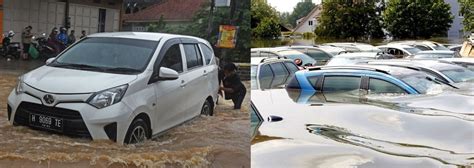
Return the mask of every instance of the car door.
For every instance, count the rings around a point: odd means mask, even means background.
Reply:
[[[203,43],[199,43],[201,54],[203,58],[204,64],[204,70],[203,72],[204,80],[206,84],[207,91],[206,93],[208,96],[211,95],[215,96],[216,99],[219,87],[218,72],[219,70],[215,60],[216,60],[214,53],[214,52],[211,47]]]
[[[181,82],[181,85],[187,95],[182,99],[187,99],[185,106],[186,106],[186,110],[179,116],[188,119],[190,119],[200,114],[202,106],[207,96],[209,96],[206,90],[208,84],[206,79],[205,79],[208,74],[208,70],[204,68],[204,61],[202,55],[198,46],[198,41],[191,39],[186,39],[182,38],[182,47],[184,55],[184,59],[185,71],[183,74],[183,78]]]
[[[186,90],[181,86],[184,79],[184,69],[183,58],[180,41],[179,39],[173,39],[167,41],[162,48],[156,62],[155,61],[154,71],[158,71],[162,67],[173,69],[179,73],[179,78],[175,80],[158,81],[150,84],[154,86],[154,90],[157,97],[156,101],[155,111],[156,113],[154,118],[156,125],[153,131],[160,132],[174,126],[178,123],[183,120],[176,115],[186,110],[184,105],[185,99],[182,98],[187,96]]]

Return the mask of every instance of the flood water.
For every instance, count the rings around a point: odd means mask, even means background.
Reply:
[[[101,141],[93,141],[85,139],[73,138],[34,130],[21,126],[12,127],[7,120],[6,104],[8,95],[15,85],[17,77],[16,73],[0,73],[0,167],[102,167],[249,167],[250,157],[249,112],[248,93],[241,110],[233,110],[232,102],[222,100],[216,108],[215,117],[201,116],[189,122],[174,128],[157,138],[138,145],[128,145],[122,146],[107,140]],[[249,82],[245,83],[249,89]]]
[[[256,129],[256,135],[252,141],[252,167],[374,167],[469,167],[474,167],[474,97],[463,95],[448,91],[433,95],[383,95],[361,96],[350,93],[340,94],[322,94],[306,95],[302,92],[295,92],[284,89],[272,89],[268,90],[252,90],[252,100],[258,110],[264,118],[269,115],[282,117],[282,121],[269,121],[265,119]]]

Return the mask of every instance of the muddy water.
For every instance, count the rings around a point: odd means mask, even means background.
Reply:
[[[278,167],[351,167],[474,167],[474,122],[473,118],[474,98],[450,92],[444,92],[437,95],[404,96],[394,95],[382,95],[365,98],[352,95],[324,94],[311,95],[295,94],[283,89],[264,90],[252,90],[252,100],[264,119],[269,115],[282,117],[282,121],[264,121],[257,128],[257,135],[252,142],[252,167],[264,167],[270,165]]]
[[[249,130],[248,100],[244,102],[242,110],[233,110],[232,102],[221,101],[217,108],[213,117],[201,116],[185,124],[172,129],[165,134],[157,138],[138,145],[121,146],[109,141],[93,141],[85,139],[71,138],[64,136],[37,131],[21,126],[14,127],[7,123],[6,100],[8,95],[15,85],[17,76],[10,74],[0,74],[0,167],[102,167],[249,167],[250,158],[249,143],[250,139]],[[246,96],[247,100],[251,96]]]

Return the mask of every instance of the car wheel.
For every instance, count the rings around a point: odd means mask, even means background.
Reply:
[[[204,115],[212,116],[213,114],[213,110],[211,102],[207,99],[206,99],[203,105],[201,110],[201,114]]]
[[[141,143],[145,141],[148,137],[149,133],[149,131],[148,127],[146,123],[143,119],[139,118],[138,118],[133,121],[128,130],[124,141],[126,141],[123,143],[130,144]]]

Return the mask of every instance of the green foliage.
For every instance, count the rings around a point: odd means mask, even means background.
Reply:
[[[429,38],[433,36],[445,35],[450,27],[453,17],[450,13],[450,6],[442,0],[392,0],[388,2],[386,9],[383,13],[383,18],[386,29],[390,32],[393,37],[402,39],[407,38]]]
[[[195,15],[191,23],[178,26],[169,26],[165,24],[165,29],[155,29],[157,32],[179,34],[200,37],[206,39],[214,46],[217,42],[219,31],[219,25],[227,25],[231,24],[239,27],[237,34],[237,43],[235,49],[222,49],[214,47],[215,55],[221,59],[226,61],[243,62],[248,62],[250,55],[250,44],[251,36],[250,38],[251,30],[249,21],[250,19],[250,4],[249,0],[236,0],[236,8],[234,16],[231,19],[229,7],[221,7],[215,8],[212,21],[211,36],[207,38],[209,15],[210,3],[205,4]],[[149,30],[152,30],[149,25]]]
[[[288,27],[292,27],[292,26],[288,20],[289,20],[290,14],[289,12],[284,12],[279,14],[280,22],[281,24],[286,26]]]
[[[291,27],[296,27],[296,21],[301,18],[305,17],[307,15],[314,9],[316,5],[311,1],[313,0],[303,0],[305,1],[298,2],[296,6],[294,7],[293,11],[289,16],[287,22],[293,26]]]
[[[251,0],[251,21],[252,35],[253,37],[266,38],[272,38],[279,37],[281,32],[280,29],[280,23],[279,16],[275,9],[270,6],[263,0]]]
[[[368,38],[380,38],[384,36],[382,29],[381,17],[377,15],[377,9],[374,1],[354,2],[356,1],[325,0],[323,4],[323,10],[319,19],[319,24],[316,28],[315,33],[318,37],[328,38],[348,39],[357,40],[361,38],[367,39]]]
[[[150,32],[158,32],[162,31],[166,29],[166,23],[164,21],[163,15],[161,15],[159,21],[156,23],[151,23],[151,24],[147,26],[147,31]]]
[[[464,31],[469,32],[474,32],[474,1],[472,0],[458,0],[458,1],[460,4],[460,13],[462,13],[464,17],[463,22],[464,27]]]

